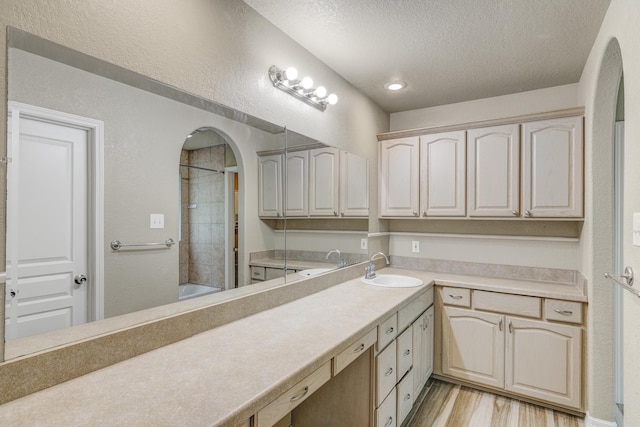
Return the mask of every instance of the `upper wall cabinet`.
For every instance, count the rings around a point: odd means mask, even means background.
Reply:
[[[338,216],[339,206],[339,149],[328,147],[319,149],[310,150],[309,155],[310,160],[309,181],[309,192],[310,208],[309,212],[311,216]]]
[[[422,216],[465,216],[466,212],[466,148],[465,131],[458,131],[445,133],[433,134],[420,137],[420,203]]]
[[[522,158],[523,174],[522,188],[524,217],[583,217],[583,117],[571,117],[566,118],[527,123],[522,125],[523,148]]]
[[[381,140],[379,146],[379,199],[381,217],[451,217],[513,219],[581,219],[583,215],[583,117],[579,116],[547,119],[551,114],[544,114],[545,120],[532,121],[533,117],[522,117],[522,123],[510,123],[506,120],[491,122],[494,126]],[[416,135],[415,130],[404,134]]]
[[[379,159],[380,165],[379,182],[380,216],[404,216],[417,217],[419,206],[419,137],[413,137],[394,140],[382,141],[379,146]]]
[[[307,216],[309,212],[308,203],[308,171],[309,153],[305,151],[286,153],[286,190],[285,211],[287,216]]]
[[[305,218],[312,217],[367,217],[369,213],[369,181],[368,160],[358,155],[330,147],[289,152],[285,155],[268,155],[259,157],[259,216],[274,218],[282,217],[282,204],[287,217]],[[282,197],[281,183],[283,179],[286,187],[286,198]]]
[[[282,155],[271,155],[258,157],[259,199],[258,204],[259,216],[264,217],[282,217]]]
[[[341,216],[346,217],[367,217],[369,214],[369,177],[368,160],[355,154],[341,150],[340,153],[340,202]]]
[[[519,125],[511,125],[468,130],[468,143],[469,157],[468,168],[469,172],[468,189],[469,217],[511,217],[519,215],[519,150],[520,146],[519,133]]]

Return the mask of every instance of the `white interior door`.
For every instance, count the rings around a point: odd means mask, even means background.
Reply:
[[[11,340],[83,323],[88,320],[88,283],[76,283],[75,278],[81,275],[88,277],[88,130],[21,116],[18,110],[13,110],[9,120],[9,151],[7,203],[8,208],[7,227],[7,282],[6,337]]]

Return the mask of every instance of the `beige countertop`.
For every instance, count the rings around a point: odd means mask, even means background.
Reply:
[[[219,327],[0,406],[0,426],[39,425],[238,425],[338,353],[434,283],[579,301],[587,301],[582,285],[567,285],[454,275],[392,268],[387,268],[377,273],[405,274],[421,278],[426,285],[414,288],[383,288],[364,284],[357,278],[308,296]]]

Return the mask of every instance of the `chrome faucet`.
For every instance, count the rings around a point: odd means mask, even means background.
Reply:
[[[333,253],[337,253],[339,256],[339,260],[337,264],[337,268],[342,268],[347,266],[347,264],[343,256],[339,250],[337,249],[331,249],[326,255],[325,259],[328,260],[330,255]]]
[[[387,265],[391,264],[390,263],[388,257],[382,252],[377,252],[370,257],[370,263],[365,268],[365,279],[372,279],[376,277],[375,268],[375,266],[373,262],[377,257],[384,257],[385,260]]]

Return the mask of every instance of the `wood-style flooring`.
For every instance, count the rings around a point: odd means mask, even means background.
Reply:
[[[410,422],[405,423],[405,427],[584,427],[584,419],[527,403],[462,386],[431,379],[427,385],[428,389],[423,401]]]

